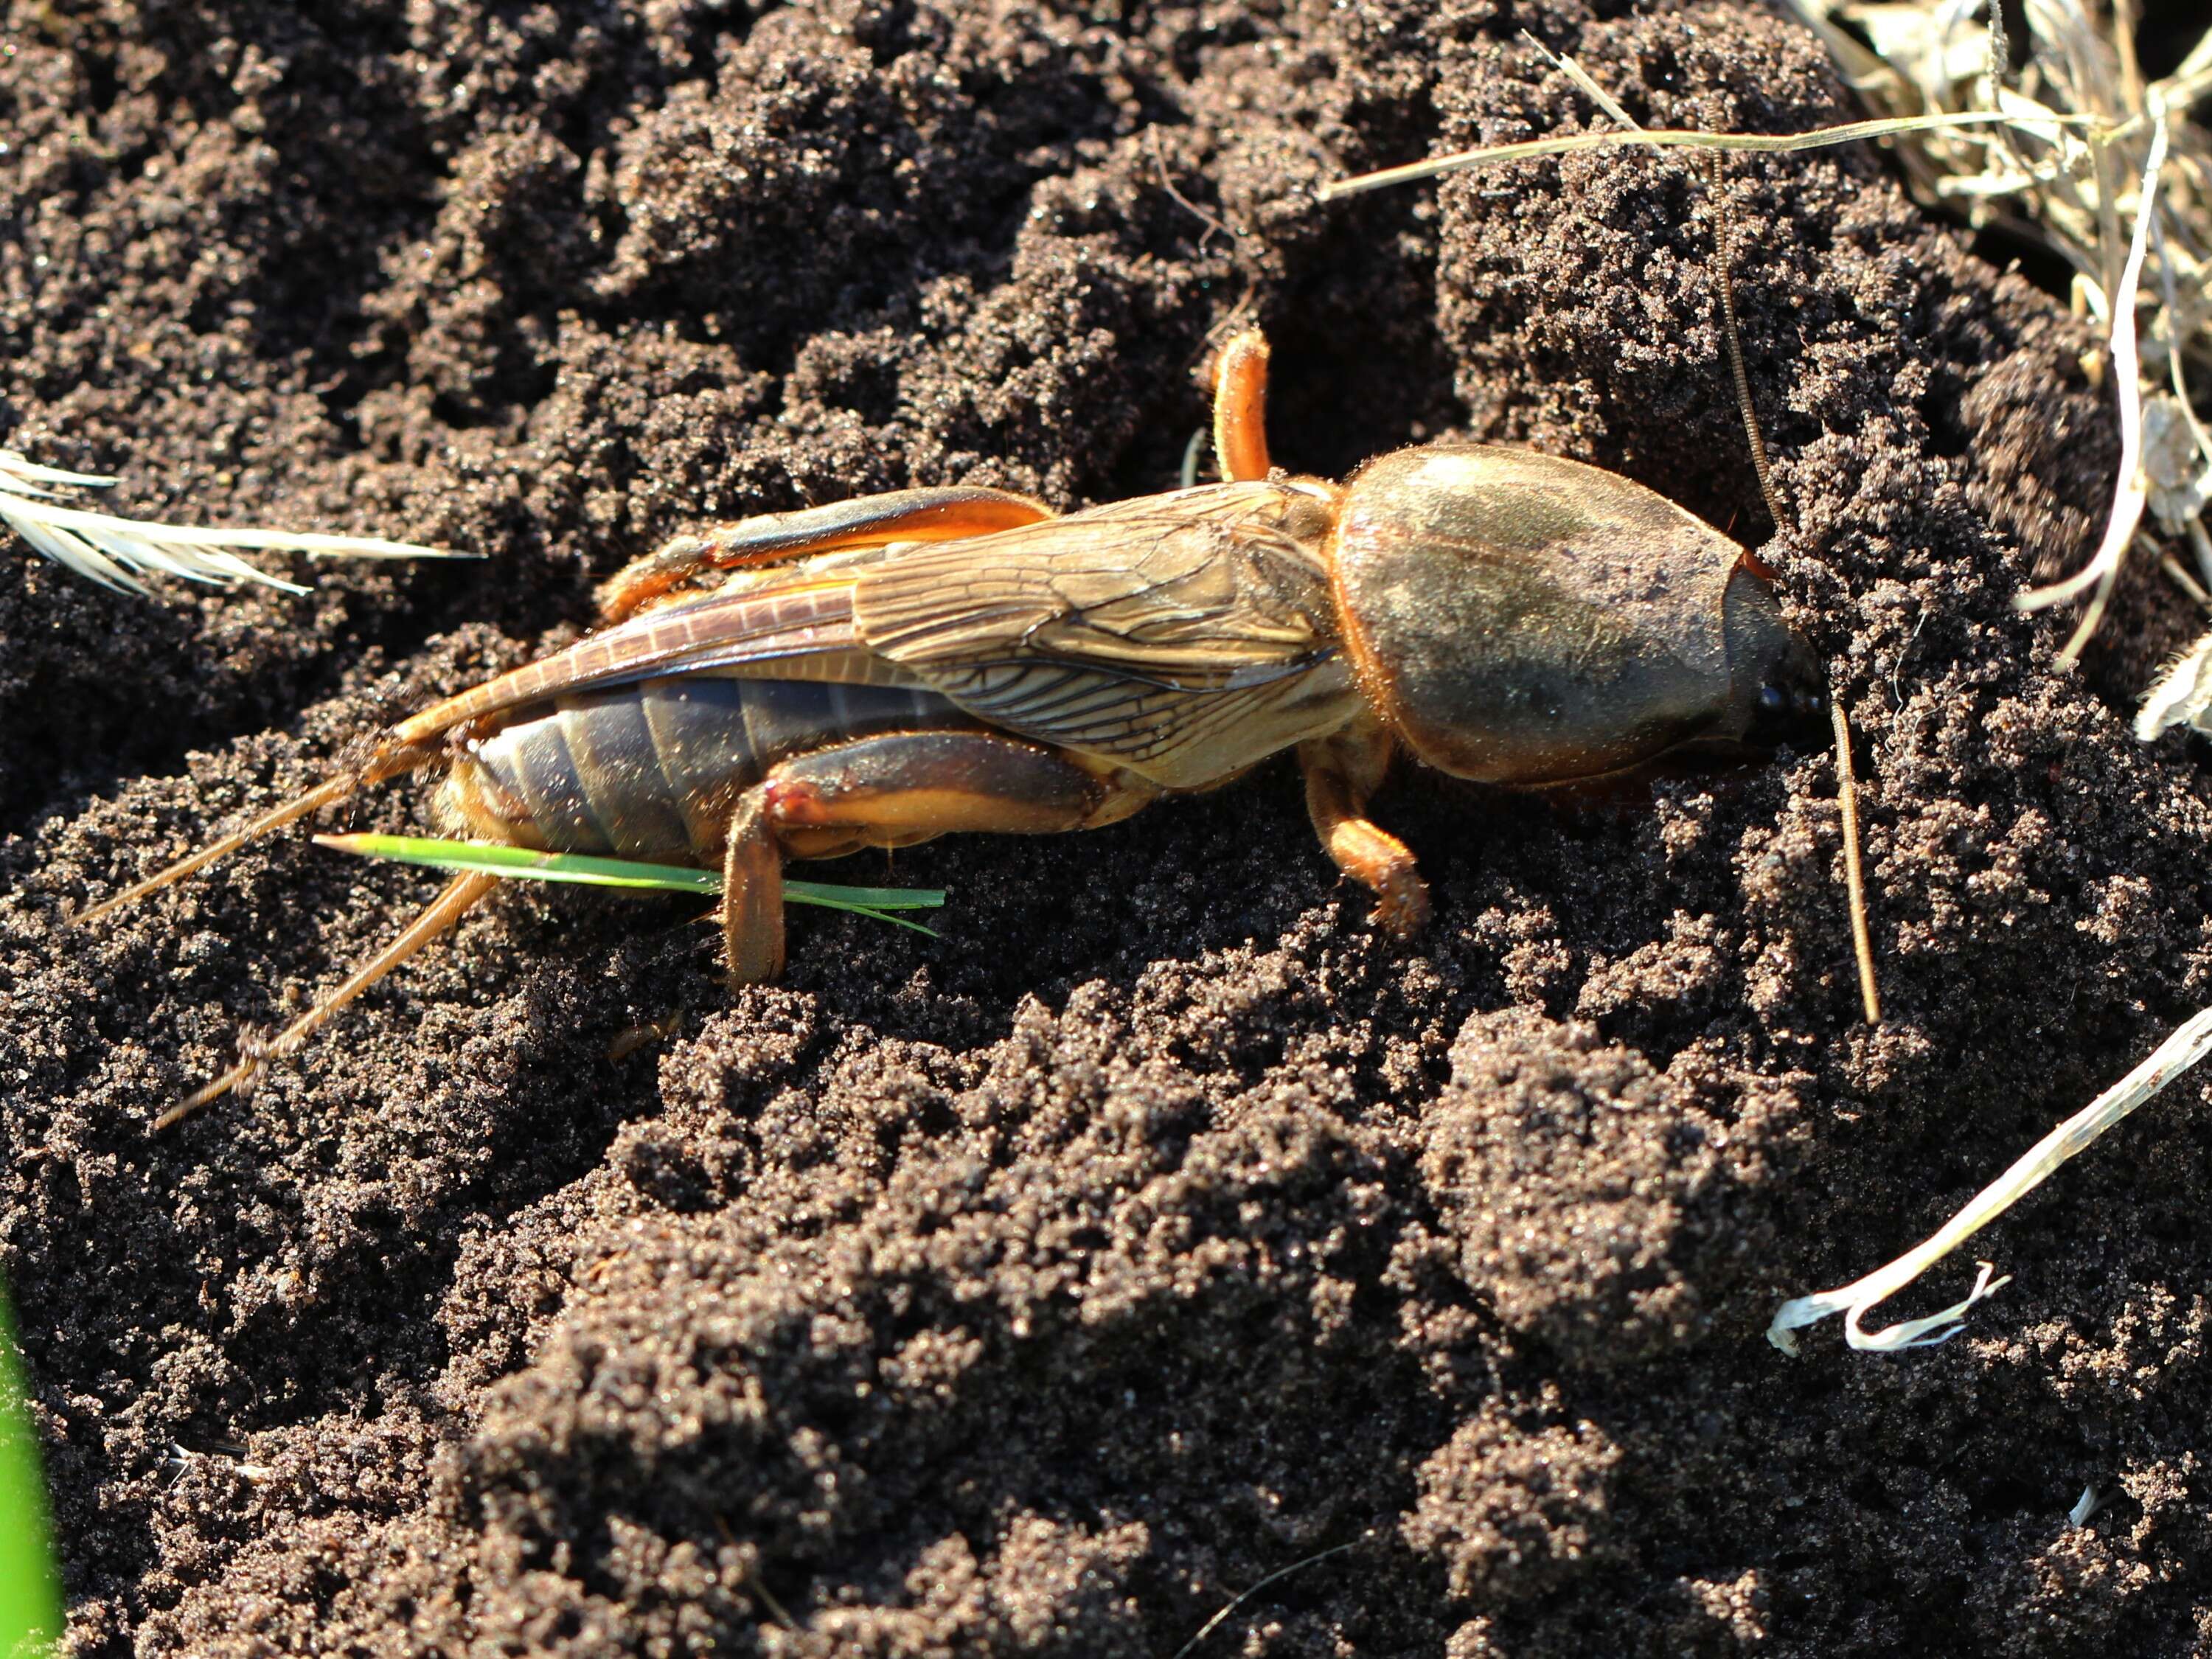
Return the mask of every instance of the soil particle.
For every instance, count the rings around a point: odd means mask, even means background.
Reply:
[[[1278,458],[1324,472],[1445,432],[1534,445],[1626,471],[1753,542],[1770,535],[1728,387],[1710,265],[1717,198],[1680,156],[1589,154],[1316,208],[1325,176],[1597,119],[1521,33],[1574,54],[1642,121],[1803,129],[1850,113],[1812,39],[1756,7],[1437,4],[416,6],[21,4],[9,12],[0,149],[0,444],[119,477],[125,511],[394,535],[483,555],[468,564],[323,567],[311,598],[106,595],[27,557],[0,561],[0,1232],[55,1484],[76,1651],[1172,1655],[1232,1597],[1285,1566],[1199,1650],[1255,1656],[2191,1652],[2206,1641],[2211,1136],[2192,1080],[1986,1237],[2014,1282],[1946,1349],[1875,1361],[1818,1330],[1790,1363],[1759,1335],[1780,1297],[1851,1279],[1911,1242],[2212,993],[2203,754],[2127,735],[2127,702],[2192,619],[2158,582],[2134,581],[2085,673],[2011,603],[2024,581],[2083,558],[2112,489],[2114,424],[2063,308],[1916,210],[1869,150],[1732,162],[1725,180],[1751,379],[1795,524],[1761,547],[1856,727],[1883,1026],[1859,1021],[1827,758],[1653,785],[1648,803],[1568,808],[1404,776],[1379,803],[1433,884],[1437,922],[1411,950],[1382,940],[1316,854],[1285,768],[1084,838],[945,842],[846,870],[952,890],[937,941],[835,915],[800,921],[785,984],[732,994],[686,906],[510,890],[257,1091],[156,1138],[148,1119],[392,931],[430,883],[280,840],[94,931],[64,915],[305,781],[379,720],[574,637],[596,579],[701,521],[916,483],[991,483],[1072,505],[1166,488],[1204,409],[1206,343],[1242,313],[1272,332]],[[356,821],[408,823],[396,792]]]

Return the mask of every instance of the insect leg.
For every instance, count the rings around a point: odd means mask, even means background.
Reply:
[[[1265,481],[1272,470],[1265,428],[1265,401],[1269,351],[1263,333],[1251,329],[1232,337],[1223,348],[1216,364],[1213,424],[1217,459],[1224,481]]]
[[[765,514],[673,538],[655,551],[634,561],[599,589],[603,620],[618,622],[703,570],[775,563],[817,554],[878,545],[894,541],[939,541],[987,535],[1054,516],[1045,504],[1009,491],[965,486],[902,490],[791,512]]]
[[[162,1130],[254,1078],[270,1061],[292,1053],[329,1018],[455,925],[468,910],[498,884],[496,876],[471,872],[458,876],[416,915],[402,933],[266,1045],[250,1050],[234,1067],[160,1115],[154,1128]]]
[[[1430,912],[1427,891],[1410,849],[1364,816],[1367,799],[1382,781],[1391,752],[1389,735],[1371,722],[1364,722],[1336,735],[1307,741],[1298,748],[1310,816],[1326,851],[1342,872],[1376,893],[1376,920],[1389,931],[1404,936],[1419,930]]]
[[[773,978],[782,962],[781,859],[835,856],[865,846],[902,847],[950,832],[1047,833],[1093,827],[1124,817],[1152,799],[1155,790],[1123,775],[1096,773],[1060,752],[995,733],[939,732],[888,735],[860,739],[781,762],[747,794],[735,815],[726,858],[725,924],[733,981],[744,984]]]
[[[783,856],[767,805],[764,786],[748,789],[733,816],[725,851],[722,918],[731,981],[735,986],[770,982],[780,975],[784,964],[786,937],[782,873]]]

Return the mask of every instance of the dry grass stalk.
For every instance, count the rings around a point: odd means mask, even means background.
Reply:
[[[71,489],[107,488],[116,479],[38,465],[15,451],[0,450],[0,523],[14,530],[39,553],[102,586],[143,596],[149,591],[137,577],[150,572],[225,588],[253,582],[295,593],[307,591],[239,556],[241,550],[296,550],[313,556],[427,558],[467,556],[384,539],[241,528],[202,528],[131,520],[65,505],[51,485]]]
[[[1911,1284],[2136,1109],[2212,1051],[2212,1009],[2194,1015],[2124,1078],[2046,1135],[1925,1241],[1889,1264],[1844,1287],[1784,1302],[1766,1331],[1770,1340],[1786,1353],[1797,1353],[1796,1330],[1839,1313],[1845,1316],[1846,1340],[1856,1350],[1883,1352],[1941,1344],[1959,1333],[1965,1311],[2008,1282],[1984,1261],[1972,1290],[1962,1300],[1933,1315],[1867,1333],[1862,1320],[1874,1307]]]
[[[1787,135],[1728,133],[1698,130],[1638,128],[1632,131],[1598,131],[1569,133],[1457,152],[1326,182],[1316,189],[1316,200],[1325,203],[1404,183],[1424,181],[1466,169],[1565,155],[1634,146],[1765,154],[1796,153],[1936,129],[2002,125],[2012,118],[1996,112],[1969,112],[1895,118],[1883,118]],[[2082,118],[2069,118],[2081,125]]]
[[[2026,0],[2020,52],[1982,0],[1784,0],[1820,36],[1870,111],[1888,117],[1995,111],[2009,118],[1997,126],[1939,128],[1901,136],[1896,147],[1922,199],[2040,245],[2069,265],[2075,308],[2105,328],[2124,444],[2120,473],[2106,531],[2089,564],[2064,580],[2021,596],[2022,609],[2039,609],[2089,595],[2090,601],[2061,655],[2075,659],[2100,619],[2113,584],[2148,514],[2164,537],[2188,541],[2207,576],[2212,578],[2212,541],[2202,520],[2212,491],[2212,439],[2192,404],[2191,376],[2212,370],[2212,137],[2189,113],[2212,89],[2212,29],[2169,75],[2146,82],[2135,54],[2131,8],[2094,10],[2082,0]]]

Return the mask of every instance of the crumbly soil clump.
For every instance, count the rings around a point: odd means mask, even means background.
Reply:
[[[1795,532],[1770,542],[1719,345],[1711,191],[1680,155],[1590,154],[1317,207],[1325,177],[1597,119],[1520,32],[1573,54],[1642,121],[1793,131],[1852,113],[1812,40],[1757,6],[1385,0],[1089,7],[1003,3],[273,6],[16,3],[0,65],[0,445],[120,478],[124,511],[397,536],[483,555],[470,564],[319,567],[312,596],[108,595],[11,549],[0,575],[0,1238],[50,1462],[77,1652],[1171,1656],[1238,1591],[1322,1551],[1236,1608],[1200,1656],[2186,1652],[2207,1631],[2212,1133],[2191,1080],[1984,1238],[2014,1281],[1945,1349],[1869,1359],[1820,1328],[1791,1362],[1760,1337],[1779,1298],[1850,1279],[1911,1242],[2212,994],[2203,753],[2128,735],[2125,703],[2191,619],[2146,577],[2080,673],[2010,604],[2025,580],[2082,558],[2112,489],[2115,424],[2087,332],[1990,246],[1923,217],[1865,149],[1735,163],[1729,175],[1745,347]],[[1378,804],[1434,884],[1436,922],[1411,949],[1383,940],[1316,850],[1286,766],[1087,837],[952,841],[821,873],[949,887],[939,939],[801,914],[785,984],[729,994],[695,906],[512,889],[258,1089],[160,1137],[148,1120],[393,931],[432,883],[282,840],[89,932],[65,915],[318,772],[377,722],[574,636],[598,579],[700,522],[918,483],[987,482],[1073,505],[1168,488],[1204,408],[1208,340],[1243,315],[1275,340],[1277,458],[1314,472],[1447,433],[1539,446],[1641,478],[1763,550],[1856,724],[1883,1025],[1864,1025],[1850,966],[1832,762],[1818,753],[1568,806],[1403,775]],[[385,791],[354,822],[404,825],[413,797]]]

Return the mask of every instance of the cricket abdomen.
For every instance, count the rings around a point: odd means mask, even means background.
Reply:
[[[693,673],[555,700],[550,712],[511,724],[465,746],[439,789],[431,811],[443,830],[546,851],[709,863],[717,859],[738,798],[781,760],[850,739],[887,732],[976,729],[979,723],[944,697],[921,690],[797,680],[729,678]]]

